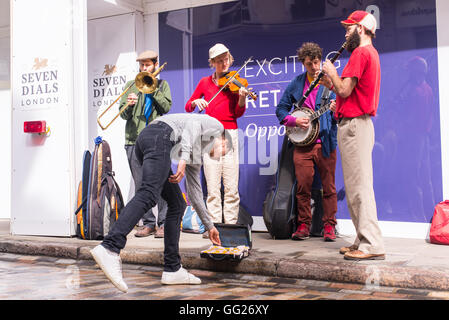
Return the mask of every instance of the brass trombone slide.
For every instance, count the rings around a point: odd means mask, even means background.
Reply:
[[[106,130],[129,106],[129,102],[123,107],[109,123],[105,127],[101,124],[100,120],[107,111],[128,91],[130,87],[131,87],[135,84],[140,93],[149,94],[153,93],[156,89],[158,85],[158,81],[156,77],[163,69],[167,63],[166,61],[162,66],[153,73],[143,71],[137,74],[134,81],[124,90],[116,100],[112,103],[98,116],[97,121],[98,125],[100,126],[102,130]]]

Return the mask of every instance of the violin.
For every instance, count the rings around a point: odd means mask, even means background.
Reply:
[[[237,71],[231,71],[226,73],[223,76],[218,79],[218,84],[220,87],[227,86],[227,87],[231,92],[238,93],[239,89],[242,87],[248,88],[248,81],[244,78],[240,77],[240,76]],[[253,100],[257,100],[257,94],[253,92],[249,89],[248,92],[250,96]],[[230,81],[227,80],[232,77],[234,78]]]
[[[250,57],[239,69],[238,71],[231,71],[227,73],[218,80],[218,84],[221,88],[215,94],[206,104],[210,104],[220,92],[227,88],[228,88],[233,92],[238,92],[241,87],[247,87],[248,83],[246,79],[239,77],[239,72],[251,61],[252,57]],[[257,95],[248,89],[248,92],[252,99],[257,100]],[[199,113],[203,112],[200,109]]]

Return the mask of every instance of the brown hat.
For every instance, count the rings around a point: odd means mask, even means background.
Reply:
[[[140,54],[137,58],[136,61],[151,59],[156,59],[158,58],[158,54],[155,52],[151,50],[148,50],[141,53]]]

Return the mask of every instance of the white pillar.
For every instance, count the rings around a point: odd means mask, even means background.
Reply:
[[[76,185],[76,163],[80,161],[79,151],[83,148],[84,142],[79,142],[75,148],[75,137],[81,137],[78,141],[84,141],[83,126],[86,117],[82,109],[86,107],[86,52],[86,0],[54,0],[13,0],[11,4],[11,24],[12,76],[11,80],[12,102],[12,177],[11,234],[66,236],[73,235]],[[23,132],[24,121],[45,120],[51,131],[48,136]]]

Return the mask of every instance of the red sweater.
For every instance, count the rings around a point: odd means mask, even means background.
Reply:
[[[238,104],[239,97],[238,93],[234,93],[224,88],[212,101],[206,109],[206,113],[220,121],[223,125],[225,129],[236,129],[238,128],[236,119],[243,115],[246,109],[246,106],[240,107]],[[186,112],[193,112],[195,108],[191,104],[195,99],[203,98],[208,101],[217,93],[220,87],[215,84],[212,79],[212,75],[201,79],[191,97],[187,102],[185,108]]]

